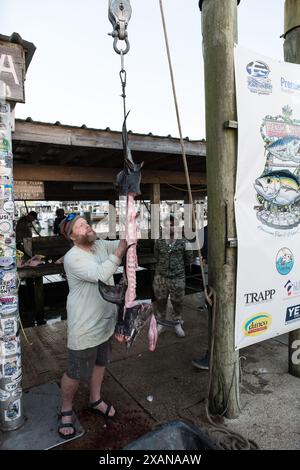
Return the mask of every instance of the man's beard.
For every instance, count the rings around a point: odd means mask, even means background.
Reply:
[[[97,239],[97,235],[95,231],[92,231],[92,232],[86,235],[82,235],[77,238],[76,243],[85,246],[92,246],[96,240]]]

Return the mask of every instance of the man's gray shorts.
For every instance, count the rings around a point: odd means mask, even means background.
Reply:
[[[107,366],[107,364],[111,362],[111,339],[102,344],[94,347],[83,350],[74,350],[68,349],[67,362],[67,368],[66,373],[69,378],[82,381],[89,381],[91,377],[93,369],[95,365],[102,366]]]

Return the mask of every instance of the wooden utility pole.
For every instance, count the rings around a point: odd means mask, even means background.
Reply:
[[[284,57],[285,61],[293,63],[300,64],[300,4],[299,0],[285,0],[284,23]],[[300,377],[300,363],[294,360],[296,350],[300,345],[300,328],[289,333],[289,373],[297,377]]]
[[[206,134],[207,144],[207,157],[208,217],[209,285],[216,291],[216,304],[212,369],[212,380],[209,399],[209,410],[215,414],[225,413],[226,418],[236,418],[239,414],[239,354],[234,348],[235,299],[236,279],[236,248],[234,244],[236,233],[234,210],[234,201],[237,151],[237,130],[230,128],[236,120],[236,102],[234,68],[234,43],[237,43],[237,4],[240,0],[200,0],[199,4],[202,14],[203,49],[205,73]]]

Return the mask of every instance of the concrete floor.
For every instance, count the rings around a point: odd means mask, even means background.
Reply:
[[[208,372],[196,369],[191,363],[192,358],[205,354],[207,346],[207,313],[197,307],[203,304],[203,294],[195,294],[185,297],[185,324],[186,338],[178,339],[171,330],[165,332],[160,336],[156,351],[152,353],[147,350],[147,340],[146,335],[138,339],[129,353],[125,353],[123,345],[117,345],[114,349],[113,363],[108,368],[109,376],[106,381],[106,397],[112,400],[117,410],[124,414],[128,410],[131,417],[130,409],[135,410],[139,420],[131,422],[138,428],[142,419],[144,428],[177,419],[187,419],[203,430],[210,432],[212,428],[209,424],[205,415],[204,401],[207,394],[207,384]],[[259,343],[239,351],[246,358],[242,362],[242,381],[240,391],[241,412],[239,418],[232,420],[222,419],[219,423],[234,431],[242,434],[245,438],[255,440],[261,449],[300,449],[300,380],[288,374],[287,345],[287,337],[283,337]],[[77,448],[79,440],[71,443],[64,448]]]
[[[103,398],[113,403],[117,411],[116,417],[109,421],[90,414],[86,409],[88,398],[87,386],[81,385],[76,399],[75,410],[82,426],[86,432],[83,437],[63,444],[59,449],[96,449],[100,450],[121,449],[136,439],[150,431],[158,424],[180,419],[187,419],[203,430],[211,432],[212,428],[206,417],[204,402],[207,392],[208,373],[195,368],[190,361],[194,358],[203,355],[207,348],[207,313],[197,307],[203,303],[203,294],[188,295],[185,300],[184,326],[186,338],[176,338],[174,331],[165,331],[159,338],[156,351],[151,353],[147,348],[147,331],[138,337],[131,350],[127,353],[124,346],[114,342],[113,353],[113,360],[107,370],[103,386]],[[261,449],[300,449],[300,380],[288,374],[287,345],[287,338],[283,336],[242,349],[239,353],[246,358],[242,362],[242,380],[240,388],[241,413],[237,419],[229,420],[222,418],[218,423],[224,425],[229,429],[241,433],[245,438],[255,440]],[[24,376],[23,387],[26,389],[51,380],[58,382],[65,368],[65,356],[64,347],[66,328],[65,321],[59,324],[42,326],[28,329],[30,341],[37,343],[31,347],[24,344],[23,352]],[[29,356],[33,347],[37,351],[37,344],[44,345],[39,362],[35,363],[36,371],[35,376],[28,364],[33,362]]]

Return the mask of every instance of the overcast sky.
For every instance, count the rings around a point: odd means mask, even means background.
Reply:
[[[1,0],[0,33],[8,35],[16,31],[26,40],[34,43],[37,48],[27,74],[26,87],[26,104],[17,104],[16,116],[22,118],[30,116],[35,120],[47,122],[59,121],[64,124],[102,128],[109,127],[114,130],[120,130],[122,125],[122,106],[119,75],[120,57],[113,51],[112,38],[107,33],[113,31],[107,15],[108,0]],[[135,132],[178,136],[177,127],[166,55],[158,0],[131,0],[132,16],[128,29],[131,50],[125,57],[125,67],[127,71],[127,93],[128,107],[131,111],[128,121],[128,128]],[[184,136],[199,140],[205,137],[204,93],[202,50],[201,17],[197,0],[164,0],[164,5]],[[283,40],[279,37],[283,32],[284,0],[242,0],[238,8],[239,22],[239,45],[273,58],[283,60]]]

